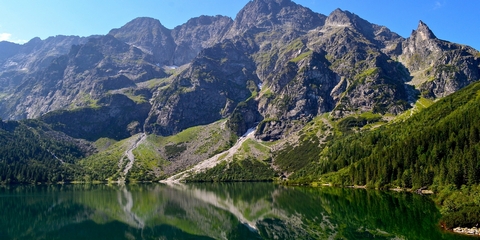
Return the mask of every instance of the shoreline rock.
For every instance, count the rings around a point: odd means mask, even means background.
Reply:
[[[475,227],[471,228],[466,228],[458,227],[453,229],[453,232],[466,235],[473,235],[480,236],[480,228]]]

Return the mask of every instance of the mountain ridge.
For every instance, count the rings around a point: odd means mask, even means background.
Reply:
[[[223,121],[221,138],[224,144],[212,143],[217,149],[200,150],[199,144],[187,140],[154,147],[150,154],[163,157],[156,164],[171,162],[168,173],[173,173],[194,165],[210,154],[233,145],[232,140],[256,126],[255,137],[260,140],[276,142],[300,131],[321,116],[330,115],[332,121],[348,128],[352,126],[363,127],[370,124],[382,124],[407,111],[413,111],[416,102],[426,99],[435,100],[446,96],[480,79],[480,54],[472,48],[438,39],[422,20],[409,38],[403,38],[386,27],[373,24],[350,12],[338,8],[327,16],[310,10],[289,0],[256,0],[248,3],[233,19],[223,16],[200,16],[172,29],[165,28],[159,20],[144,17],[135,19],[105,35],[87,38],[55,37],[48,40],[34,39],[24,45],[12,45],[10,52],[0,48],[5,63],[25,55],[14,54],[22,47],[37,57],[28,60],[32,68],[25,72],[21,67],[8,69],[8,63],[0,67],[0,87],[0,117],[7,119],[39,118],[55,131],[65,132],[70,136],[96,142],[106,138],[121,142],[141,133],[169,138],[196,127],[206,126]],[[47,44],[64,46],[60,50],[44,55]],[[179,156],[191,158],[187,163],[178,164],[181,160]],[[201,156],[194,156],[197,149]],[[150,169],[159,177],[158,171]]]
[[[51,65],[29,73],[4,71],[0,76],[5,79],[0,115],[8,119],[33,118],[53,110],[63,110],[92,106],[104,95],[113,91],[117,93],[131,89],[150,92],[148,96],[171,94],[185,94],[148,87],[141,83],[150,79],[170,78],[164,83],[173,87],[179,81],[198,82],[199,73],[192,75],[193,67],[199,71],[211,71],[209,78],[228,78],[229,74],[208,70],[206,59],[228,60],[229,43],[240,46],[245,53],[245,59],[234,64],[246,64],[253,59],[253,65],[247,68],[250,82],[245,79],[241,87],[256,95],[253,106],[263,119],[278,119],[264,124],[266,132],[276,132],[274,139],[280,139],[292,121],[308,122],[318,114],[331,111],[340,118],[358,112],[371,111],[381,113],[397,114],[406,110],[419,92],[426,97],[435,98],[445,96],[478,79],[478,59],[475,55],[475,50],[437,39],[427,25],[421,21],[410,37],[405,39],[385,27],[372,24],[353,13],[337,9],[327,16],[316,13],[291,1],[254,0],[241,9],[234,20],[223,16],[200,16],[172,29],[165,28],[159,20],[146,17],[137,18],[103,36],[93,37],[78,47],[69,40],[72,45],[68,58],[75,54],[78,59],[63,67],[57,64],[66,62],[65,56],[43,60],[45,63],[51,60]],[[306,79],[305,75],[318,77],[324,73],[330,76],[319,85],[329,86],[328,91],[309,89],[320,83],[307,83],[305,91],[309,94],[297,95],[298,91],[285,91],[296,85],[290,79]],[[209,119],[210,123],[231,115],[236,105],[248,98],[248,94],[241,98],[221,102],[209,101],[206,105],[210,104],[225,113]],[[321,72],[304,74],[300,72],[307,67],[316,68],[311,61],[320,59],[312,56],[322,56],[326,65]],[[185,65],[190,74],[181,79],[172,75],[181,74],[174,69],[179,65]],[[76,85],[77,92],[71,92],[72,85],[65,85],[65,80],[85,82],[87,78],[86,84]],[[151,113],[165,111],[168,107],[153,103]],[[298,103],[318,101],[320,111],[313,111],[312,106]],[[192,122],[172,131],[163,131],[163,134],[173,134],[196,123]],[[101,52],[95,53],[81,50],[94,45]],[[42,43],[41,39],[33,39],[24,46]],[[273,94],[274,98],[264,98],[267,87]],[[147,123],[155,123],[150,116],[144,129],[154,129]],[[34,81],[43,75],[46,82],[39,84]],[[182,110],[183,114],[194,116],[195,111]],[[422,77],[410,76],[410,71],[425,75]],[[161,121],[177,121],[173,116]],[[11,81],[24,82],[16,86]],[[111,46],[101,50],[106,43]],[[458,80],[447,81],[454,76]],[[36,101],[36,107],[28,107]],[[222,64],[217,66],[221,68],[229,65]],[[266,89],[252,87],[261,85]],[[418,93],[410,86],[416,86]],[[443,56],[444,52],[452,56]],[[224,59],[218,59],[224,53]],[[225,92],[221,88],[216,92]],[[278,126],[269,129],[272,124]],[[197,92],[197,87],[190,90]],[[249,76],[254,72],[257,76]],[[252,127],[250,122],[246,128]]]

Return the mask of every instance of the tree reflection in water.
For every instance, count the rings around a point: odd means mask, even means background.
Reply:
[[[4,210],[0,222],[0,239],[150,239],[154,238],[179,239],[367,239],[450,239],[469,238],[442,232],[437,226],[439,214],[433,202],[425,197],[407,193],[384,192],[360,189],[288,187],[267,183],[205,183],[201,184],[176,184],[172,185],[154,184],[108,185],[77,185],[5,186],[0,188],[0,206]]]

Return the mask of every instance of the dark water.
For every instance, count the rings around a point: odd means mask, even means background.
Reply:
[[[200,184],[178,185],[147,184],[120,186],[116,185],[80,185],[6,186],[0,187],[0,239],[199,239],[462,239],[466,237],[443,232],[438,227],[439,212],[428,198],[412,194],[335,188],[295,188],[279,186],[268,183],[236,183],[232,184]]]

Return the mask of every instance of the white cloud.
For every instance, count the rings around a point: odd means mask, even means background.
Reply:
[[[441,2],[440,1],[436,1],[435,3],[434,10],[439,9],[445,6],[446,4],[445,0]]]
[[[12,35],[13,34],[7,33],[0,33],[0,41],[9,41]]]
[[[19,44],[23,44],[28,42],[28,40],[16,39],[18,40],[12,40],[12,42]]]
[[[8,33],[0,33],[0,41],[7,41],[19,44],[23,44],[29,41],[26,40],[20,39],[12,39],[12,34]]]

